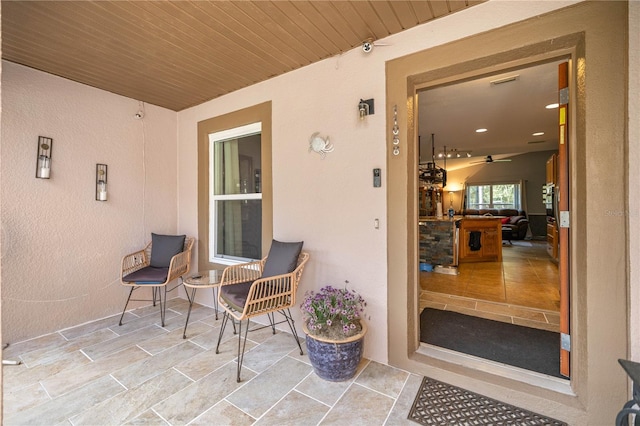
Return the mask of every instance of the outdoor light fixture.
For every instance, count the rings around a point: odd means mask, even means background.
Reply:
[[[45,137],[43,136],[39,136],[38,141],[37,161],[36,170],[36,178],[45,179],[49,179],[51,170],[51,161],[52,145],[53,141],[52,138]]]
[[[371,115],[374,114],[374,99],[363,100],[361,99],[358,105],[359,116],[360,120],[364,120],[364,119],[367,115]]]
[[[96,164],[96,200],[101,201],[107,201],[107,164]]]

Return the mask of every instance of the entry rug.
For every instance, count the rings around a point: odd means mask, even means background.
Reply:
[[[429,344],[509,365],[561,378],[559,357],[560,349],[560,333],[543,330],[461,314],[453,311],[445,311],[426,307],[420,315],[420,341]]]
[[[566,426],[566,423],[525,410],[430,378],[424,377],[421,385],[409,414],[408,419],[423,425],[431,426],[452,425],[460,426],[491,425],[506,425],[529,426],[547,425],[551,426],[560,425]]]

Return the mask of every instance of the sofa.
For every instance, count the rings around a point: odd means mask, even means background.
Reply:
[[[462,213],[465,215],[496,216],[501,217],[502,223],[502,239],[507,241],[514,240],[520,240],[525,238],[529,227],[529,222],[525,211],[513,209],[465,209]]]

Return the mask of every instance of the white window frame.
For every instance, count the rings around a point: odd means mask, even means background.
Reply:
[[[216,236],[217,232],[217,216],[216,201],[241,200],[262,200],[262,192],[258,193],[225,194],[219,195],[214,194],[214,161],[215,143],[222,142],[232,139],[236,139],[258,134],[262,132],[262,122],[258,122],[209,134],[209,186],[210,190],[209,203],[209,262],[227,265],[233,265],[259,259],[240,258],[229,256],[217,256],[217,240]]]
[[[505,181],[503,182],[481,182],[467,183],[466,188],[466,195],[468,201],[470,199],[469,192],[472,187],[483,186],[487,186],[491,187],[490,191],[491,195],[490,206],[481,208],[477,206],[470,206],[467,201],[466,209],[502,209],[511,208],[519,210],[522,210],[523,202],[523,187],[524,183],[521,181]],[[495,207],[493,203],[493,186],[497,185],[516,185],[518,188],[517,193],[514,197],[514,201],[516,201],[518,205],[513,207]]]

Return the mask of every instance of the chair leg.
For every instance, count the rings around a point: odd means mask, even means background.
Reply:
[[[271,325],[272,330],[272,334],[276,335],[275,320],[275,316],[273,312],[267,314],[268,317]]]
[[[239,383],[241,380],[240,375],[246,344],[247,335],[249,328],[249,319],[247,319],[246,330],[245,328],[244,339],[242,333],[242,320],[239,321],[238,345],[237,368],[237,382]],[[230,316],[228,312],[225,311],[223,315],[222,322],[216,347],[216,354],[219,354],[219,348],[222,338],[225,329]],[[234,326],[234,335],[235,333],[235,322],[232,318],[232,322]]]
[[[229,314],[225,311],[223,315],[218,341],[216,347],[216,354],[219,354],[219,348],[224,331],[229,318]],[[234,325],[234,335],[235,333],[235,323]]]
[[[240,383],[241,381],[241,376],[240,376],[244,355],[246,344],[247,336],[249,329],[249,318],[247,321],[244,334],[244,338],[242,338],[242,320],[239,320],[238,348],[237,369],[237,382]]]
[[[291,330],[293,337],[295,340],[300,350],[300,355],[303,355],[303,351],[301,347],[300,340],[298,336],[297,332],[295,328],[295,323],[289,309],[287,307],[286,312],[283,310],[279,311],[280,313],[284,315]]]
[[[161,326],[164,327],[165,325],[165,321],[166,299],[167,295],[166,286],[165,287],[165,292],[164,301],[163,303],[162,291],[163,290],[158,287],[158,293],[160,309],[161,319]]]
[[[123,317],[126,311],[126,307],[127,307],[130,300],[132,294],[135,288],[136,287],[131,287],[131,289],[124,308],[119,322],[119,326],[121,326]]]

